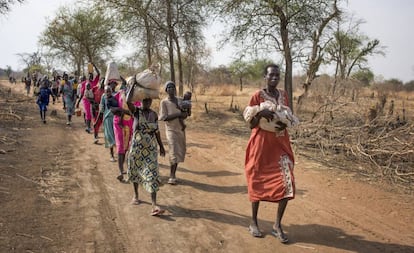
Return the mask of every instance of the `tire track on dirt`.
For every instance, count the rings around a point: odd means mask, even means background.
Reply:
[[[85,207],[85,228],[83,232],[84,237],[87,238],[86,243],[86,252],[104,252],[108,249],[112,249],[115,252],[127,252],[126,247],[123,242],[127,235],[119,226],[117,221],[118,217],[122,217],[117,211],[114,204],[110,202],[110,197],[107,190],[108,188],[105,182],[102,172],[102,157],[92,144],[84,144],[88,137],[92,140],[91,136],[79,131],[75,136],[75,142],[79,144],[72,147],[75,151],[76,163],[79,167],[77,169],[77,174],[78,178],[81,182],[81,187],[84,195],[80,202],[81,206]]]

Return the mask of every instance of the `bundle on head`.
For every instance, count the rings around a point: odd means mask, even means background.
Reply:
[[[116,63],[114,62],[112,62],[108,64],[106,72],[105,77],[104,85],[108,85],[108,84],[111,80],[118,81],[120,80],[120,76],[118,68]]]
[[[156,99],[159,98],[159,92],[161,80],[157,73],[157,67],[151,67],[141,72],[136,75],[127,78],[127,86],[131,86],[136,83],[133,96],[133,102],[140,101],[146,98]]]

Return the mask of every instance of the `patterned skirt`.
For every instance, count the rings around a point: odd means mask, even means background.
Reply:
[[[158,164],[158,147],[156,137],[153,133],[145,133],[145,131],[136,131],[133,136],[131,145],[129,150],[128,159],[128,172],[127,170],[128,181],[141,184],[144,189],[150,193],[155,192],[159,190],[160,182],[160,178]]]

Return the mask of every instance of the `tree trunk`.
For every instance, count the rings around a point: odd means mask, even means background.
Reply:
[[[152,64],[152,36],[150,26],[147,18],[145,17],[144,19],[146,35],[146,45],[147,63],[147,67],[150,67]]]
[[[183,75],[182,64],[181,51],[180,44],[178,38],[174,32],[174,39],[176,46],[177,53],[178,71],[179,76],[178,87],[178,92],[179,96],[183,96]]]
[[[283,15],[282,17],[278,17],[281,19],[281,34],[283,45],[285,61],[285,78],[284,82],[285,86],[285,90],[288,94],[289,104],[289,106],[293,112],[293,95],[292,82],[293,64],[290,47],[289,40],[288,23],[285,16]]]
[[[283,51],[285,59],[285,81],[284,79],[285,90],[288,94],[289,106],[293,112],[293,98],[292,79],[293,65],[291,51],[289,41],[288,19],[284,12],[282,7],[277,4],[274,7],[274,11],[279,18],[280,22],[280,31],[283,47]]]
[[[168,35],[168,50],[169,54],[170,70],[170,81],[174,82],[175,84],[175,76],[174,57],[174,48],[173,44],[174,38],[174,32],[172,22],[172,18],[171,1],[169,0],[166,1],[167,9],[167,15]]]
[[[239,78],[240,87],[240,91],[244,90],[243,89],[243,80],[241,76]]]

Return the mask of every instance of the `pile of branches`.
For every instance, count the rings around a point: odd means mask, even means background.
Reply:
[[[353,102],[343,103],[334,102],[324,105],[311,114],[308,119],[302,120],[301,125],[290,133],[297,152],[302,155],[311,154],[313,159],[318,159],[325,164],[361,174],[378,181],[386,181],[411,192],[414,184],[414,128],[413,123],[394,115],[384,115],[380,113],[372,117],[371,108],[367,111],[363,108],[356,106]]]

